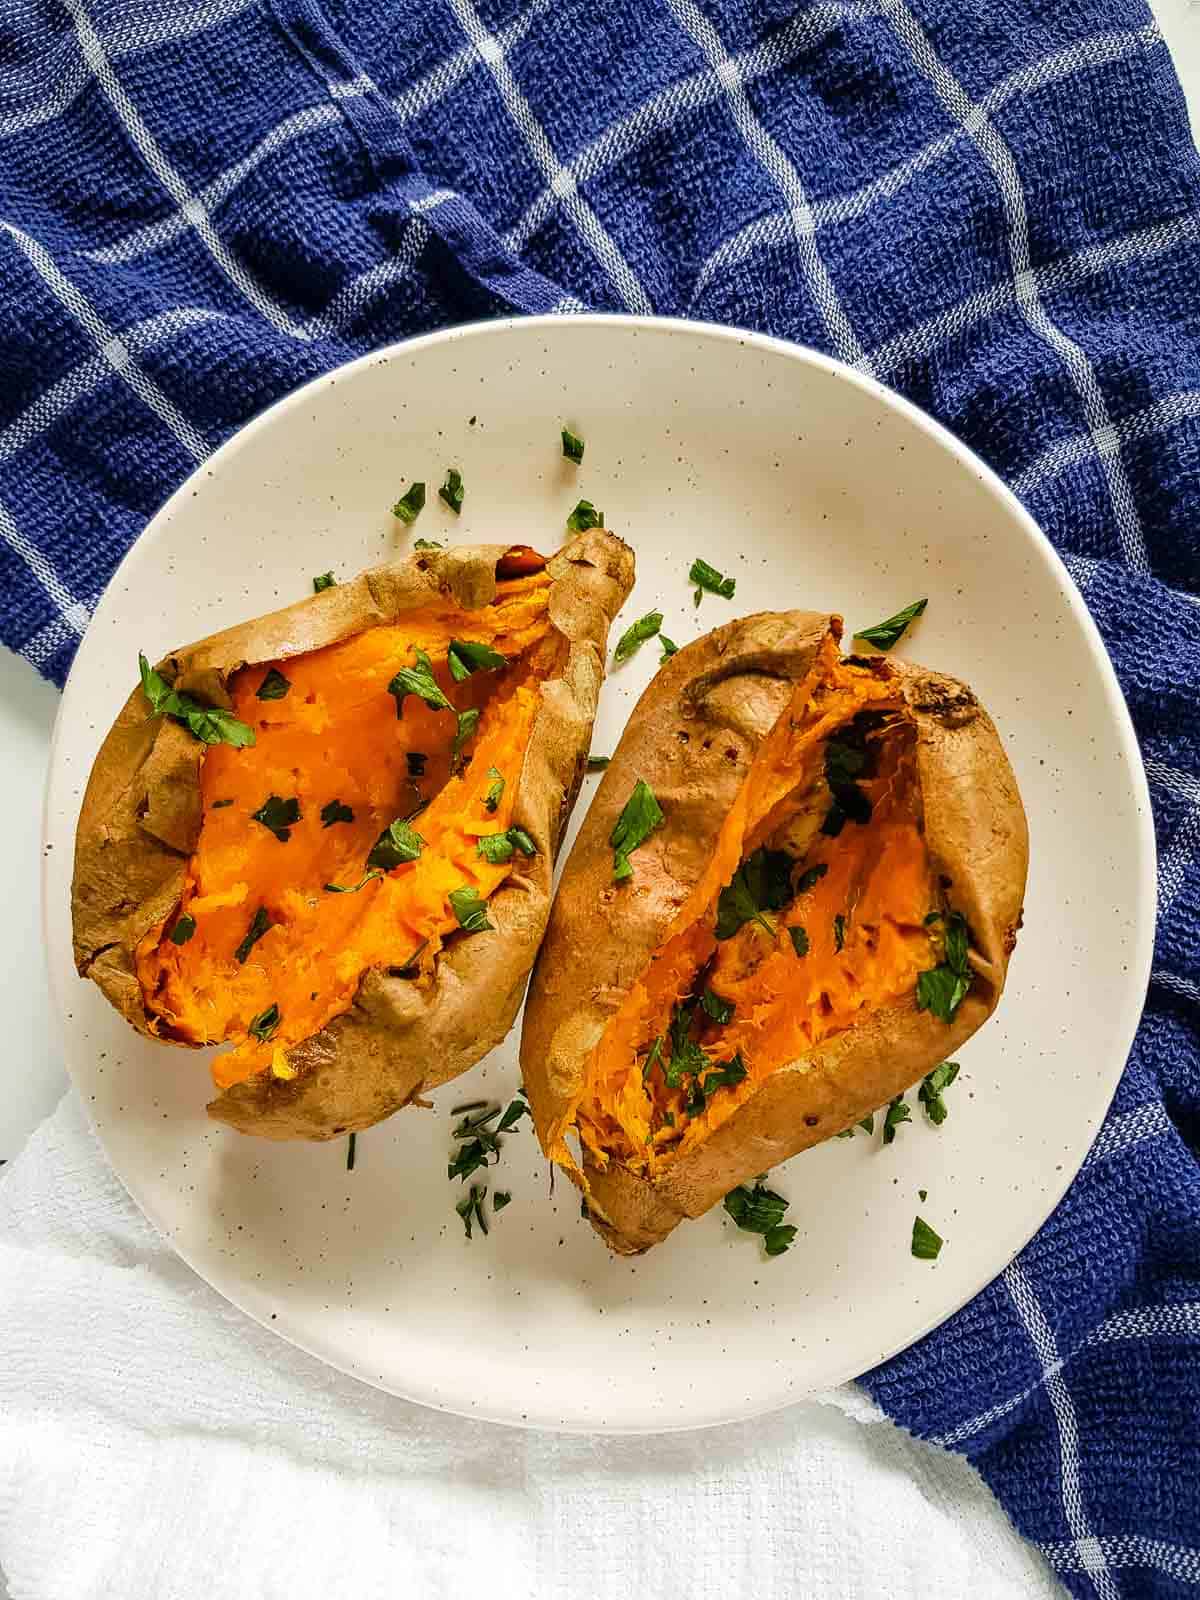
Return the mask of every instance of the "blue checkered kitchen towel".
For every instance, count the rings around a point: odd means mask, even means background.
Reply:
[[[1161,858],[1159,928],[1150,1003],[1116,1102],[1088,1163],[1050,1223],[997,1282],[948,1324],[865,1380],[889,1413],[918,1434],[965,1452],[1078,1596],[1200,1594],[1200,270],[1200,169],[1165,46],[1139,0],[627,0],[6,0],[0,57],[0,637],[60,682],[98,593],[147,518],[196,463],[261,407],[320,371],[397,337],[494,314],[588,308],[673,313],[747,325],[831,351],[897,387],[967,440],[1015,487],[1067,560],[1103,632],[1134,714],[1152,786]]]

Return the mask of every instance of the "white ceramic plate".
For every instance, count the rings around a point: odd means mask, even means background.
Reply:
[[[996,1275],[1049,1214],[1083,1159],[1120,1075],[1145,994],[1153,929],[1154,855],[1148,797],[1130,722],[1097,634],[1058,557],[999,481],[937,425],[871,381],[797,346],[682,322],[580,318],[493,322],[423,339],[367,357],[304,388],[244,428],[167,503],[120,566],[83,641],[61,705],[47,798],[45,891],[49,953],[70,1070],[116,1170],[149,1218],[203,1277],[257,1320],[349,1374],[432,1406],[511,1423],[570,1429],[663,1430],[747,1417],[859,1373],[932,1328]],[[517,1086],[515,1038],[440,1094],[435,1112],[407,1112],[358,1138],[356,1171],[345,1171],[346,1144],[278,1147],[209,1123],[204,1057],[154,1046],[135,1036],[71,965],[68,902],[73,832],[85,779],[100,740],[136,677],[136,660],[302,596],[327,567],[344,578],[407,547],[389,505],[413,477],[430,483],[430,502],[416,530],[427,537],[556,545],[575,500],[588,496],[638,551],[638,583],[613,633],[656,606],[677,643],[738,613],[791,605],[836,610],[864,626],[927,594],[929,609],[901,649],[973,684],[1002,730],[1029,812],[1033,856],[1024,927],[999,1015],[965,1049],[947,1123],[935,1131],[918,1112],[889,1149],[865,1137],[828,1143],[774,1173],[800,1231],[790,1253],[770,1261],[718,1211],[685,1227],[641,1261],[611,1257],[584,1221],[569,1183],[553,1194],[528,1123],[509,1139],[493,1182],[515,1197],[486,1240],[466,1241],[446,1175],[450,1105]],[[593,749],[608,752],[660,654],[651,644],[606,684]],[[686,569],[697,554],[737,577],[736,600],[693,603]],[[936,1264],[912,1259],[908,1245],[917,1210],[947,1239]],[[462,468],[467,498],[457,522],[432,494],[449,464]],[[565,422],[587,440],[582,469],[562,461],[558,431]]]

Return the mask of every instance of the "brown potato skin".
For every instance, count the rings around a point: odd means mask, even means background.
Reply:
[[[764,613],[731,623],[678,652],[646,689],[613,756],[567,864],[528,992],[521,1049],[524,1080],[542,1146],[550,1154],[554,1129],[582,1089],[588,1055],[703,870],[721,824],[756,749],[836,619],[811,613]],[[737,1185],[844,1129],[912,1086],[976,1032],[998,1003],[1020,920],[1028,863],[1028,827],[1013,773],[990,718],[965,684],[911,663],[888,661],[915,721],[927,844],[933,869],[970,924],[976,980],[950,1025],[908,1003],[883,1010],[772,1075],[703,1143],[675,1160],[654,1179],[595,1166],[585,1148],[582,1172],[571,1173],[587,1194],[593,1224],[615,1252],[638,1253],[661,1241],[683,1218],[701,1216]],[[636,853],[631,884],[612,884],[609,834],[638,776],[652,785],[667,820]]]
[[[222,1093],[209,1106],[210,1115],[242,1131],[276,1139],[325,1139],[370,1126],[428,1090],[462,1073],[504,1037],[513,1023],[548,913],[554,858],[582,778],[604,668],[608,629],[634,582],[634,555],[618,537],[600,528],[575,537],[548,561],[550,623],[569,646],[562,675],[544,684],[514,802],[513,821],[531,834],[539,854],[517,860],[511,875],[488,901],[495,934],[453,941],[439,959],[434,983],[418,983],[375,967],[364,974],[351,1009],[288,1052],[294,1080],[263,1073]],[[136,947],[178,904],[201,824],[200,770],[204,746],[167,719],[149,720],[141,686],[134,690],[96,757],[83,802],[76,836],[72,905],[75,962],[137,1030],[156,1037],[133,964]],[[230,706],[227,682],[241,667],[308,653],[449,596],[465,609],[481,609],[496,593],[496,569],[511,547],[497,544],[422,552],[172,653],[158,667],[179,687],[213,704]]]

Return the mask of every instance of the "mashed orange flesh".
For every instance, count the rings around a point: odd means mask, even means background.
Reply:
[[[575,1120],[580,1138],[601,1168],[613,1160],[637,1173],[653,1172],[709,1136],[770,1074],[915,988],[918,973],[937,964],[937,934],[924,920],[938,900],[925,845],[912,725],[886,676],[868,664],[843,659],[831,639],[761,747],[723,825],[708,869],[678,913],[665,941],[607,1026],[593,1054]],[[747,1076],[710,1093],[700,1107],[690,1086],[668,1087],[663,1061],[645,1067],[656,1038],[667,1040],[674,1006],[696,1001],[706,988],[735,1009],[723,1026],[695,1005],[692,1035],[715,1068],[738,1059]],[[715,937],[719,897],[745,859],[763,845],[792,855],[788,904],[744,924],[726,940]],[[819,829],[834,799],[825,777],[826,748],[858,719],[868,759],[857,784],[871,804],[868,822],[847,821],[835,837]]]
[[[364,971],[375,966],[407,967],[428,978],[444,940],[460,932],[448,895],[469,886],[485,901],[510,873],[514,860],[491,864],[477,853],[480,836],[507,831],[541,682],[560,669],[562,651],[548,623],[549,578],[540,573],[500,583],[493,604],[467,613],[450,604],[424,610],[308,654],[242,669],[230,682],[234,714],[256,730],[253,747],[209,747],[201,768],[202,824],[178,913],[138,949],[138,971],[147,1007],[164,1033],[197,1045],[232,1041],[234,1049],[215,1058],[213,1079],[224,1088],[269,1067],[287,1077],[286,1051],[350,1006]],[[415,646],[429,655],[437,683],[458,712],[474,707],[482,713],[455,775],[450,768],[458,716],[407,695],[400,715],[388,685],[399,669],[415,665]],[[421,855],[350,893],[333,893],[326,885],[356,886],[366,873],[366,859],[383,829],[425,805],[411,822],[425,843]],[[453,638],[485,643],[506,657],[507,666],[454,682],[447,667],[447,648]],[[300,816],[284,842],[251,815],[272,795],[299,802]],[[284,698],[263,700],[257,694],[273,664],[291,683]],[[236,954],[261,906],[271,925],[240,962]],[[265,1043],[248,1033],[250,1023],[278,1006],[279,1026]],[[181,917],[193,918],[196,932],[181,945],[170,938]],[[335,800],[354,818],[324,823],[321,812]],[[494,811],[486,806],[495,772],[505,781]]]

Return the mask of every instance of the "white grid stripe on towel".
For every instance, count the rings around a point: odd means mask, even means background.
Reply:
[[[42,551],[30,543],[18,527],[6,505],[0,500],[0,538],[25,564],[57,610],[61,621],[74,635],[82,637],[89,615],[87,607],[73,595]]]
[[[1151,982],[1156,983],[1185,999],[1195,1002],[1200,1002],[1200,984],[1161,968],[1153,968],[1151,975]]]
[[[186,219],[215,263],[253,308],[279,331],[303,338],[300,328],[250,275],[217,234],[205,207],[190,191],[179,173],[174,169],[120,83],[97,34],[79,0],[61,0],[73,17],[83,53],[98,83],[144,161]]]
[[[1200,1585],[1200,1550],[1137,1535],[1102,1536],[1093,1541],[1108,1566],[1116,1568],[1142,1567],[1155,1569],[1178,1581]],[[1056,1571],[1087,1571],[1092,1547],[1081,1552],[1076,1541],[1042,1543],[1038,1546]]]
[[[1122,30],[1097,35],[1030,64],[1002,80],[982,96],[978,104],[990,114],[1013,99],[1035,91],[1072,74],[1112,63],[1161,42],[1161,33],[1154,25],[1136,30]],[[881,201],[892,198],[969,136],[966,127],[957,127],[932,140],[918,152],[849,194],[815,202],[811,210],[818,229],[860,218]],[[709,255],[696,280],[691,299],[692,306],[718,273],[739,263],[759,247],[783,244],[788,232],[787,213],[775,212],[747,223]],[[866,15],[863,7],[854,7],[855,15]]]
[[[210,453],[208,443],[153,380],[140,368],[123,342],[105,322],[84,295],[65,275],[42,244],[13,224],[0,220],[0,229],[13,239],[55,297],[90,336],[102,357],[127,384],[141,402],[165,423],[188,454],[196,461],[202,460]]]
[[[1081,1350],[1120,1340],[1181,1337],[1190,1339],[1200,1333],[1200,1303],[1186,1302],[1180,1304],[1135,1308],[1112,1314],[1082,1342]],[[949,1448],[978,1433],[1028,1400],[1043,1385],[1049,1373],[1060,1371],[1068,1358],[1056,1357],[1037,1382],[934,1438],[929,1442]]]
[[[1200,391],[1181,391],[1163,398],[1141,411],[1114,423],[1111,435],[1106,438],[1104,448],[1108,453],[1115,453],[1119,447],[1171,429],[1186,421],[1200,418]],[[1017,477],[1011,486],[1020,497],[1027,497],[1045,482],[1089,458],[1098,448],[1091,433],[1082,433],[1058,441],[1049,447]]]
[[[1101,457],[1122,548],[1128,564],[1139,573],[1149,572],[1144,536],[1128,477],[1118,455],[1106,449],[1113,426],[1093,367],[1081,347],[1058,328],[1043,308],[1030,255],[1026,201],[1014,155],[983,109],[975,104],[935,52],[926,34],[903,0],[884,0],[884,11],[896,33],[950,115],[965,128],[995,178],[1008,223],[1010,260],[1018,307],[1032,331],[1058,353],[1080,397],[1089,428]]]
[[[629,311],[651,315],[654,309],[649,296],[591,206],[578,194],[574,179],[559,160],[543,127],[538,121],[509,64],[501,40],[489,33],[470,0],[447,0],[460,27],[490,71],[510,119],[521,134],[544,178],[561,198],[567,215],[592,251]]]
[[[1101,1130],[1084,1163],[1085,1170],[1148,1139],[1158,1137],[1171,1131],[1173,1126],[1160,1101],[1153,1101],[1112,1118]]]
[[[1103,1553],[1090,1528],[1084,1504],[1081,1482],[1078,1428],[1074,1404],[1062,1374],[1063,1361],[1058,1352],[1056,1341],[1035,1293],[1019,1262],[1014,1261],[1004,1272],[1003,1279],[1043,1369],[1043,1382],[1054,1413],[1059,1442],[1060,1466],[1060,1489],[1066,1523],[1080,1556],[1081,1569],[1088,1574],[1099,1600],[1119,1600],[1119,1592],[1105,1565]]]
[[[703,52],[724,87],[732,119],[746,147],[787,203],[789,220],[804,275],[836,354],[849,363],[862,364],[868,358],[844,308],[817,246],[815,221],[801,177],[791,160],[753,113],[737,60],[730,56],[713,25],[701,12],[693,0],[667,0],[679,26]]]

